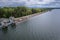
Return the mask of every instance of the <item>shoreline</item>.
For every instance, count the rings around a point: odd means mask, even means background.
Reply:
[[[36,13],[29,15],[25,16],[16,18],[13,17],[13,21],[15,22],[15,24],[23,23],[22,22],[26,21],[35,16],[37,16],[46,12],[47,12],[49,11],[45,11],[43,12]],[[9,19],[7,18],[0,18],[0,22],[4,22],[3,21],[7,22]]]
[[[21,17],[17,18],[14,18],[16,24],[21,23],[32,17],[39,15],[43,13],[47,12],[49,11],[44,11],[46,12],[42,12],[33,14],[26,16]]]

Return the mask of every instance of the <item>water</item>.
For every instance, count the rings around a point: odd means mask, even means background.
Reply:
[[[7,29],[1,30],[0,31],[0,40],[60,40],[60,9],[54,9],[54,10],[47,12],[37,16],[33,17],[22,23],[18,24],[17,25],[16,27],[12,27],[8,28],[8,31]]]

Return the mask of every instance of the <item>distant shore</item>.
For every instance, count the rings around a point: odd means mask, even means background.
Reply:
[[[13,19],[15,20],[15,23],[20,23],[25,21],[30,18],[41,14],[45,12],[39,12],[41,13],[37,13],[26,16],[21,17]]]
[[[32,17],[42,14],[46,12],[49,12],[47,11],[43,11],[45,12],[36,13],[29,15],[21,17],[15,18],[12,19],[14,20],[16,24],[21,23],[27,20]],[[0,22],[4,21],[2,20],[8,21],[10,19],[8,18],[0,18]]]

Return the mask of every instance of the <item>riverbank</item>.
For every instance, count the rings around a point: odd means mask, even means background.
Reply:
[[[15,23],[20,23],[25,21],[30,18],[41,14],[47,12],[47,11],[43,12],[33,14],[26,16],[21,17],[13,19],[15,20]]]
[[[46,12],[49,12],[47,11],[43,11],[45,12],[36,13],[29,15],[21,17],[15,18],[13,16],[13,19],[15,22],[17,24],[25,21],[32,17],[42,14]],[[0,18],[0,22],[6,21],[7,22],[8,22],[10,18]]]

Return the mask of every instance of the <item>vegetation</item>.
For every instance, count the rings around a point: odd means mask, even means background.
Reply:
[[[47,8],[43,9],[39,8],[28,8],[23,6],[21,7],[6,7],[0,8],[0,18],[8,18],[11,17],[9,16],[20,17],[32,14],[39,13],[37,12],[42,12],[47,11],[52,9]]]

